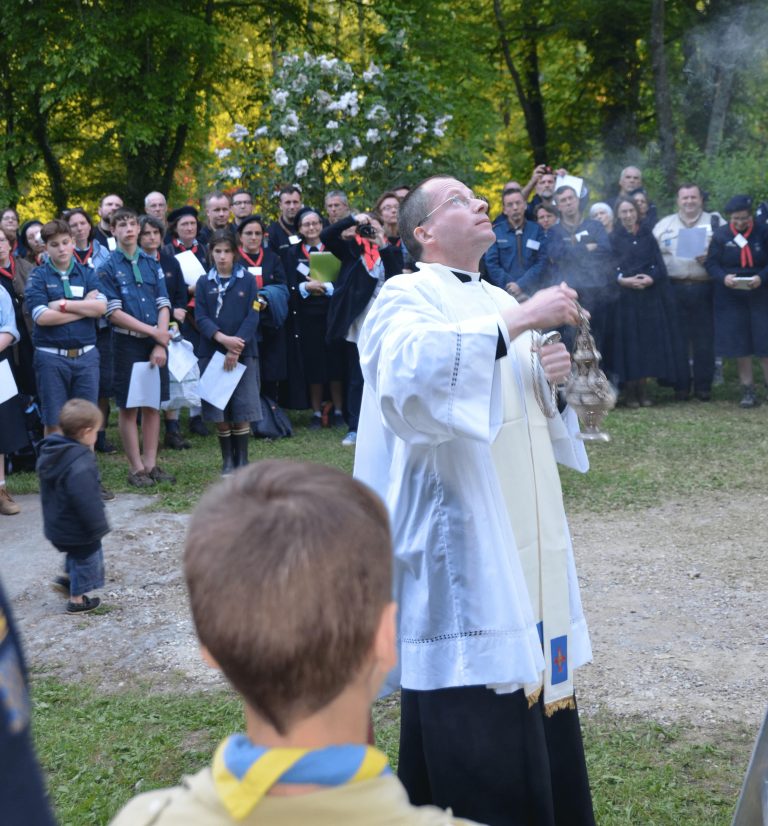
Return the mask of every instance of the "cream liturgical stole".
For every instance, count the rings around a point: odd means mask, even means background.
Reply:
[[[534,396],[531,351],[535,335],[527,331],[512,342],[508,355],[500,360],[503,402],[503,423],[490,450],[513,530],[545,659],[545,670],[538,682],[524,686],[530,705],[537,701],[543,687],[545,711],[548,715],[561,708],[574,707],[572,673],[568,658],[570,623],[568,572],[568,554],[569,542],[558,469],[553,452],[548,423]],[[498,691],[504,691],[504,686],[490,686]],[[515,369],[512,359],[517,359],[519,371]]]

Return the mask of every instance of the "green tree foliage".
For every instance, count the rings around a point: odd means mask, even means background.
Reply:
[[[283,184],[300,182],[305,203],[320,205],[327,190],[342,188],[360,203],[370,203],[381,192],[406,179],[422,178],[432,171],[432,156],[444,135],[451,115],[437,115],[420,105],[424,99],[425,84],[419,76],[419,61],[406,65],[381,67],[372,62],[359,76],[349,63],[334,57],[306,53],[282,55],[275,73],[269,102],[263,110],[263,124],[250,128],[237,124],[231,135],[234,147],[218,150],[219,159],[231,164],[221,174],[232,184],[247,185],[261,203]],[[401,44],[402,34],[384,35],[394,50]]]
[[[670,199],[681,175],[710,178],[718,198],[765,150],[763,114],[768,103],[768,7],[760,0],[539,0],[481,0],[469,7],[451,0],[285,0],[168,0],[141,4],[123,0],[5,0],[0,6],[3,58],[0,69],[0,200],[12,204],[40,194],[50,207],[95,200],[100,194],[117,189],[135,206],[149,189],[160,188],[176,200],[198,195],[237,166],[258,192],[267,192],[282,173],[292,182],[300,159],[309,163],[303,184],[312,192],[343,184],[364,200],[404,177],[415,179],[427,169],[449,170],[486,191],[512,176],[524,181],[537,160],[587,175],[595,195],[611,195],[621,167],[638,163],[657,184],[656,201]],[[277,168],[274,158],[283,115],[270,94],[280,81],[281,54],[305,52],[342,61],[352,74],[347,86],[372,99],[379,98],[393,120],[384,139],[367,143],[355,125],[361,146],[317,158],[299,156],[298,134],[288,147],[289,167]],[[444,139],[407,150],[405,141],[418,127],[416,113],[425,118],[433,138],[434,120],[448,113],[453,117]],[[248,124],[250,142],[256,127],[268,128],[261,145],[252,144],[250,163],[222,138],[238,123]],[[313,150],[318,151],[321,129],[311,100],[290,103],[303,129],[311,122]],[[746,188],[762,198],[768,191],[764,172]],[[378,88],[363,78],[371,62],[382,69]],[[352,156],[368,158],[363,169],[350,170]],[[218,159],[211,149],[233,149],[232,157]]]

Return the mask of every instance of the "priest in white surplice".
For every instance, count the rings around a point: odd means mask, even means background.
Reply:
[[[570,357],[561,343],[538,348],[540,331],[578,322],[576,293],[564,285],[539,292],[524,304],[479,278],[479,259],[495,238],[484,203],[454,177],[436,176],[415,187],[400,207],[399,225],[403,241],[420,269],[387,280],[364,323],[358,342],[365,386],[354,473],[381,494],[390,510],[396,555],[395,597],[399,603],[400,666],[389,687],[403,686],[399,773],[414,803],[451,807],[456,815],[494,826],[592,824],[594,820],[573,689],[573,671],[591,658],[556,465],[557,460],[583,471],[588,467],[582,443],[573,438],[578,426],[573,410],[546,408],[542,374],[555,383],[570,373]]]

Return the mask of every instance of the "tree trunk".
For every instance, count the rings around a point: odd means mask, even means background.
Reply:
[[[652,0],[651,12],[650,45],[657,114],[657,121],[661,151],[662,166],[666,180],[672,186],[677,179],[677,161],[672,104],[668,79],[667,64],[664,41],[664,8],[665,0]]]
[[[493,0],[494,13],[499,32],[499,40],[506,65],[512,79],[523,114],[526,130],[534,157],[535,164],[547,162],[547,130],[539,81],[538,58],[535,40],[525,39],[525,84],[513,60],[501,8],[500,0]]]
[[[728,113],[735,74],[733,66],[720,65],[716,68],[714,94],[712,101],[705,148],[705,157],[711,158],[717,155],[723,138],[727,113]]]
[[[19,194],[19,184],[15,165],[12,159],[11,149],[14,139],[15,120],[14,113],[14,96],[7,62],[3,60],[1,71],[3,79],[3,94],[5,119],[6,123],[5,132],[5,149],[6,155],[5,174],[10,194],[8,206],[15,207],[17,203]]]
[[[32,132],[33,137],[39,148],[44,161],[50,184],[53,202],[57,212],[61,212],[68,207],[68,193],[61,165],[49,141],[47,116],[41,111],[38,97],[30,101],[30,112],[33,112],[34,122]]]

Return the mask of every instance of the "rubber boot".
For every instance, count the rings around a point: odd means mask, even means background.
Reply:
[[[224,476],[231,474],[234,468],[233,453],[233,438],[230,431],[223,432],[219,431],[218,435],[222,458],[222,468],[221,475]]]
[[[233,463],[235,468],[239,468],[248,464],[248,445],[250,437],[250,426],[243,430],[233,431],[231,436],[232,444]]]
[[[645,379],[638,381],[637,388],[637,396],[640,407],[649,407],[653,406],[653,401],[647,396],[647,385]]]

